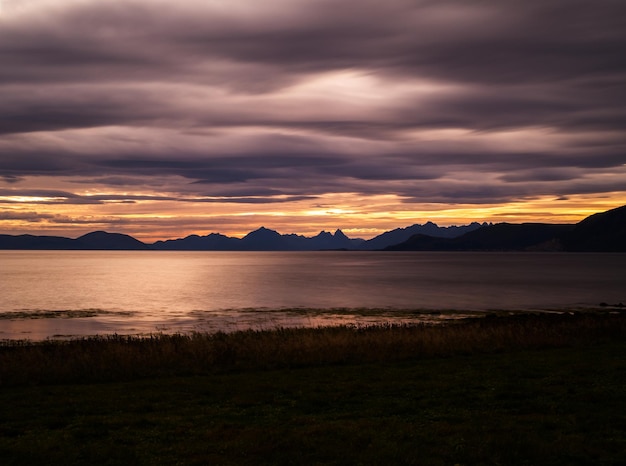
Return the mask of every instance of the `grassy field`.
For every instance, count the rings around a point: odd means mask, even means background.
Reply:
[[[146,339],[114,337],[55,343],[6,345],[0,348],[0,464],[433,464],[626,464],[626,314],[535,316],[484,319],[440,327],[382,326],[363,328],[304,329],[210,335],[162,336]]]

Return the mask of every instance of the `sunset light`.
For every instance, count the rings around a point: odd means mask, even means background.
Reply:
[[[578,8],[504,5],[496,1],[462,6],[454,2],[344,2],[341,9],[326,1],[213,2],[125,0],[111,3],[69,0],[5,0],[0,3],[0,234],[56,234],[76,237],[96,228],[153,240],[216,232],[240,237],[262,225],[280,232],[309,235],[342,229],[367,238],[395,228],[431,221],[443,226],[483,222],[531,222],[570,223],[626,203],[626,141],[623,130],[622,59],[615,44],[624,36],[607,1],[592,19]]]
[[[0,465],[148,465],[171,464],[340,465],[491,464],[514,465],[626,464],[626,79],[626,0],[0,0]]]

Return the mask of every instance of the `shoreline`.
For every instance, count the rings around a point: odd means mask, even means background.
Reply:
[[[544,315],[589,314],[596,315],[626,312],[626,308],[623,303],[602,303],[593,306],[535,309],[472,309],[468,310],[448,309],[358,307],[311,308],[299,307],[277,309],[265,308],[226,309],[214,311],[193,311],[177,319],[159,320],[135,319],[136,313],[129,311],[110,311],[102,309],[53,310],[23,310],[0,312],[0,321],[9,323],[0,333],[0,345],[15,342],[39,342],[51,340],[73,340],[114,335],[147,338],[157,335],[232,333],[251,330],[260,331],[269,331],[281,328],[320,328],[340,326],[413,325],[446,325],[476,319],[525,315]]]
[[[153,334],[145,336],[111,335],[44,341],[10,340],[0,342],[0,385],[118,381],[149,377],[210,374],[228,371],[243,371],[356,363],[386,362],[461,355],[565,347],[626,339],[626,312],[607,310],[606,312],[493,314],[482,317],[461,319],[447,325],[430,325],[426,323],[406,324],[344,325],[313,328],[309,327],[242,330],[236,332]]]

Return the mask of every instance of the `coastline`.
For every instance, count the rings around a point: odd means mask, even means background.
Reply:
[[[623,341],[626,336],[626,313],[615,308],[602,311],[533,313],[489,313],[481,316],[450,320],[442,325],[433,325],[425,322],[396,324],[387,322],[368,325],[342,325],[322,327],[277,327],[272,329],[219,332],[164,333],[139,336],[113,334],[80,338],[37,341],[7,340],[0,342],[0,385],[115,381],[166,375],[170,376],[213,373],[227,371],[254,370],[354,363],[386,362],[428,357],[444,357],[467,354],[564,347],[607,341]]]
[[[474,309],[462,310],[456,309],[394,308],[344,307],[316,308],[296,307],[279,309],[263,308],[227,309],[212,311],[195,311],[180,315],[176,318],[165,319],[155,316],[148,319],[133,311],[112,311],[101,309],[24,310],[0,312],[0,322],[7,322],[0,332],[0,344],[14,341],[39,342],[49,340],[72,340],[115,335],[142,338],[149,338],[155,335],[167,335],[205,333],[231,333],[243,331],[270,331],[275,329],[320,328],[338,326],[353,326],[362,327],[382,325],[444,325],[479,318],[553,314],[593,314],[618,313],[626,310],[623,303],[602,303],[595,306],[531,309]]]
[[[5,407],[0,430],[0,461],[4,464],[96,465],[211,464],[239,465],[322,464],[408,465],[475,464],[623,464],[626,460],[626,357],[626,312],[607,312],[600,314],[558,314],[495,316],[446,325],[343,327],[186,335],[155,335],[151,339],[116,336],[67,341],[24,342],[0,346],[0,402]]]

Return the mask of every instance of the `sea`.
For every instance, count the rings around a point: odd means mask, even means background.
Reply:
[[[433,325],[488,313],[545,312],[569,312],[619,309],[626,304],[626,254],[594,253],[413,252],[335,251],[310,252],[57,251],[0,251],[0,340],[32,340],[79,338],[101,335],[150,335],[164,333],[225,332],[283,327],[314,327],[332,325],[368,325],[421,322]]]

